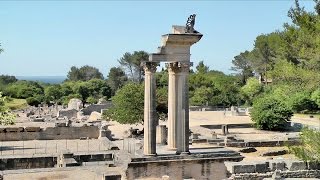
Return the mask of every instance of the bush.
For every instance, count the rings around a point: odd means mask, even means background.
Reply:
[[[280,100],[274,97],[270,96],[265,96],[267,97],[260,98],[256,100],[253,104],[253,108],[250,114],[251,114],[251,118],[255,125],[258,129],[269,130],[281,130],[285,129],[287,123],[290,119],[293,114],[292,110],[284,103]]]
[[[97,98],[96,98],[92,96],[91,96],[89,97],[88,97],[86,101],[91,104],[96,104],[98,102]]]
[[[315,130],[307,129],[309,128],[304,128],[300,134],[301,144],[300,146],[289,146],[289,148],[290,152],[294,153],[297,157],[305,161],[313,161],[320,162],[320,132]]]
[[[309,93],[303,92],[299,92],[295,94],[289,99],[289,105],[295,113],[296,112],[309,111],[313,111],[317,109],[317,106],[314,101],[311,100]]]
[[[38,98],[32,97],[30,97],[26,99],[28,105],[33,106],[39,106],[37,105],[41,104],[41,102]]]
[[[318,106],[319,109],[320,107],[320,89],[319,89],[315,91],[314,91],[311,96],[311,98]]]

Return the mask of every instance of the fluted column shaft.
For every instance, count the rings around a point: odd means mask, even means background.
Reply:
[[[188,82],[189,68],[191,64],[190,62],[176,62],[172,63],[168,63],[167,65],[169,73],[169,77],[168,113],[168,149],[176,149],[177,154],[185,153],[189,153],[189,104],[188,95],[189,91]]]
[[[156,155],[156,129],[157,121],[156,116],[157,118],[156,109],[156,83],[154,74],[156,71],[157,63],[149,62],[145,62],[144,64],[145,76],[145,86],[144,107],[144,154],[147,155]]]
[[[176,63],[169,63],[165,65],[167,65],[169,77],[168,88],[168,149],[175,150],[176,150],[177,146],[177,140],[176,142],[177,135],[176,137],[177,129],[177,103],[177,95],[176,97],[177,89],[176,76],[177,68],[178,68]]]
[[[179,70],[176,74],[177,90],[177,126],[177,154],[185,153],[189,154],[189,96],[188,98],[189,92],[188,80],[189,72],[190,62],[179,62],[178,64]]]

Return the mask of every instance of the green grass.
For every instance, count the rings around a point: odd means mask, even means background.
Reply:
[[[26,108],[28,106],[26,100],[24,99],[14,99],[13,97],[13,99],[6,103],[5,106],[12,110],[16,110]]]

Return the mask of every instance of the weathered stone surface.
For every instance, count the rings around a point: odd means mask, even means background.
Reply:
[[[303,170],[307,169],[306,162],[300,161],[290,160],[286,160],[288,161],[285,161],[287,169],[291,171],[302,170]]]
[[[88,119],[88,120],[93,121],[101,120],[101,113],[95,111],[91,113]]]
[[[257,151],[256,148],[252,147],[246,147],[248,148],[244,148],[240,150],[239,151],[239,152],[246,153],[256,152]]]
[[[254,173],[255,171],[255,164],[251,163],[243,162],[225,162],[225,165],[227,169],[231,174],[248,173]]]
[[[308,169],[319,170],[320,170],[320,163],[314,162],[309,162],[307,163],[308,165]]]
[[[259,162],[255,163],[255,172],[260,173],[268,172],[269,170],[269,163],[267,162]]]
[[[74,109],[63,109],[65,110],[60,110],[57,115],[57,117],[61,118],[66,117],[69,119],[73,118],[77,118],[77,116],[78,110]]]
[[[74,98],[72,100],[71,98],[68,104],[68,109],[74,109],[78,111],[82,108],[82,101],[80,99]]]
[[[93,112],[97,112],[102,113],[102,111],[111,107],[112,106],[111,102],[109,102],[105,104],[92,104],[82,109],[83,115],[89,115]]]
[[[284,160],[270,160],[269,163],[269,169],[272,171],[279,170],[283,170],[281,171],[285,170],[285,164]]]

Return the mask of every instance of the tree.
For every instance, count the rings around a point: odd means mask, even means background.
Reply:
[[[103,75],[97,68],[90,66],[86,65],[79,68],[72,66],[67,76],[67,80],[72,81],[87,81],[93,79],[104,79],[103,76]]]
[[[249,78],[246,84],[246,85],[243,86],[240,91],[241,93],[244,97],[248,105],[251,105],[254,98],[258,96],[262,91],[262,87],[258,80],[256,78],[252,77],[253,78]]]
[[[296,146],[289,146],[289,150],[294,153],[297,157],[305,161],[310,161],[319,163],[320,161],[320,133],[319,131],[306,128],[304,128],[300,134],[301,144],[302,145]]]
[[[148,61],[149,57],[148,53],[144,51],[134,51],[132,54],[128,52],[125,53],[118,61],[122,67],[126,72],[131,80],[135,82],[142,82],[143,80],[144,71],[142,66],[141,65],[142,62],[147,61]]]
[[[61,86],[59,85],[51,85],[45,88],[45,95],[48,99],[50,101],[54,101],[56,102],[62,97],[63,93],[61,91]]]
[[[293,114],[292,110],[283,102],[277,98],[271,95],[257,99],[253,104],[253,107],[250,114],[252,120],[255,124],[255,125],[258,129],[269,130],[283,130],[286,128],[287,122],[291,120],[290,119]]]
[[[144,87],[142,84],[134,83],[128,83],[116,92],[115,96],[112,97],[112,102],[113,106],[111,108],[104,112],[103,117],[105,119],[111,119],[118,122],[122,124],[134,124],[143,123],[144,109]]]
[[[198,65],[196,67],[197,73],[204,73],[202,74],[207,73],[208,73],[209,69],[209,67],[205,65],[203,61],[200,61]]]
[[[215,94],[214,88],[212,88],[201,86],[203,87],[198,88],[195,90],[193,95],[190,99],[191,102],[190,103],[191,105],[195,105],[199,106],[204,105],[208,105],[210,101],[211,101]]]
[[[233,60],[232,61],[233,67],[231,67],[231,70],[236,71],[240,77],[241,83],[244,84],[246,83],[248,78],[252,77],[254,75],[253,72],[252,68],[250,64],[249,55],[249,51],[245,51],[245,52],[238,54],[240,55],[235,56]]]
[[[31,81],[20,80],[20,81],[15,82],[8,85],[5,89],[4,94],[15,98],[21,98],[25,99],[29,97],[33,97],[37,95],[43,95],[44,93],[44,89],[39,83]]]
[[[274,61],[275,63],[275,58],[281,49],[282,40],[279,32],[275,32],[265,35],[263,34],[257,37],[254,44],[254,48],[250,54],[249,57],[251,62],[250,63],[256,72],[263,76],[266,84],[267,82],[268,77],[269,78],[267,74],[268,71],[273,69]]]
[[[17,82],[18,81],[15,76],[4,75],[0,75],[0,84],[6,85],[12,83]]]
[[[79,94],[81,98],[80,98],[83,104],[83,106],[84,108],[87,101],[87,98],[90,97],[91,94],[90,89],[88,86],[88,84],[84,82],[83,82],[79,84],[76,89],[76,94]]]
[[[114,93],[125,84],[128,78],[127,77],[125,73],[121,68],[117,67],[112,67],[109,72],[107,81],[108,83],[108,84],[112,90],[112,94],[116,94]]]
[[[1,91],[0,94],[0,124],[3,125],[10,125],[14,124],[15,116],[15,115],[11,113],[7,107],[5,105],[5,100],[6,100],[4,96],[3,98]]]

